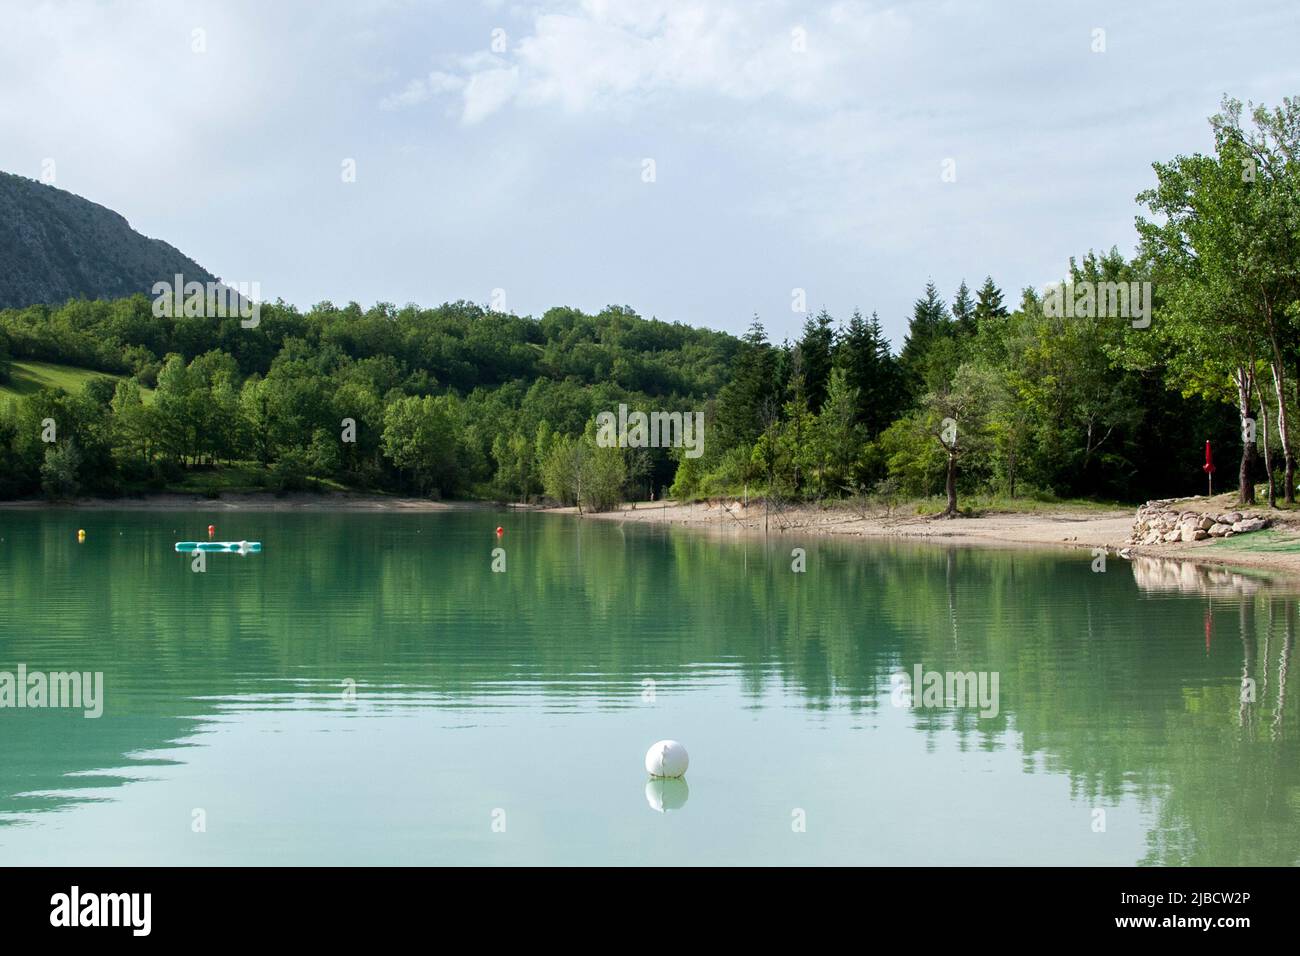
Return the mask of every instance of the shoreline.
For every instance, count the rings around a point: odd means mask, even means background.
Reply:
[[[1104,549],[1108,555],[1178,561],[1212,568],[1253,570],[1300,579],[1300,521],[1289,512],[1272,512],[1270,529],[1232,538],[1144,546],[1130,543],[1137,508],[1103,510],[1064,505],[1035,511],[993,512],[950,519],[921,515],[880,512],[860,512],[843,505],[802,505],[766,515],[769,535],[890,539],[984,547],[1084,550],[1091,556],[1094,549]],[[669,501],[626,504],[613,511],[583,514],[593,520],[681,527],[723,534],[764,535],[764,512],[761,502],[746,507],[738,501],[681,504]],[[1234,498],[1227,495],[1213,499],[1220,509],[1229,508]],[[575,507],[544,509],[552,513],[576,514]],[[1186,500],[1206,506],[1205,498]]]
[[[323,511],[421,513],[425,512],[499,510],[526,506],[504,506],[491,502],[463,501],[437,501],[418,498],[342,492],[294,492],[279,496],[272,493],[227,493],[217,498],[182,492],[159,492],[146,495],[115,498],[81,498],[57,502],[40,499],[0,500],[0,511],[69,510],[104,511],[111,510],[134,511],[187,511],[191,510],[272,512]]]
[[[1092,551],[1103,547],[1108,555],[1179,561],[1212,568],[1253,570],[1300,579],[1300,515],[1273,511],[1271,529],[1231,538],[1144,546],[1128,543],[1137,509],[1095,509],[1066,505],[1021,512],[991,512],[951,519],[883,511],[863,512],[842,504],[793,506],[765,515],[761,501],[747,507],[739,501],[700,502],[649,501],[624,504],[609,512],[583,512],[585,519],[692,529],[715,534],[763,536],[765,516],[768,535],[890,539],[968,546]],[[216,499],[193,493],[162,492],[122,498],[87,498],[61,502],[32,499],[0,501],[0,512],[45,510],[128,511],[289,512],[334,511],[357,513],[428,513],[462,511],[522,511],[576,517],[577,508],[476,501],[435,501],[417,498],[345,492],[252,493],[225,494]],[[1214,499],[1220,509],[1233,506],[1231,494]],[[1207,505],[1204,498],[1186,500]]]

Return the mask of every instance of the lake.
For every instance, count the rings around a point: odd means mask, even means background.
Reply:
[[[268,864],[1295,864],[1300,850],[1300,742],[1296,702],[1287,703],[1297,615],[1296,590],[1249,576],[1111,556],[1101,572],[1086,551],[968,549],[907,542],[753,537],[492,510],[425,513],[0,511],[0,672],[103,672],[102,717],[67,708],[0,708],[0,864]],[[648,746],[667,737],[683,742],[691,757],[685,780],[651,782],[643,765]],[[260,540],[261,554],[208,554],[202,574],[172,543],[205,538],[214,521],[218,540]]]

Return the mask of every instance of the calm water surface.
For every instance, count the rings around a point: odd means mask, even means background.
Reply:
[[[542,515],[8,511],[0,510],[0,670],[103,671],[107,704],[98,721],[64,710],[0,709],[0,864],[778,864],[1295,864],[1300,853],[1300,752],[1292,665],[1298,595],[1246,577],[1112,557],[1104,573],[1093,573],[1089,553],[971,550],[882,542],[739,538]],[[895,707],[890,675],[923,669],[998,674],[999,710]],[[648,745],[667,736],[685,742],[692,760],[684,785],[649,785],[642,763]],[[260,556],[210,555],[201,575],[172,542],[203,537],[215,520],[219,539],[263,541]],[[505,524],[506,573],[491,572],[496,525]],[[790,549],[807,549],[807,573],[792,573]]]

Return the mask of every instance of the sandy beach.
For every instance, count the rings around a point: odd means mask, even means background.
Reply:
[[[50,502],[39,499],[0,501],[0,510],[40,510],[45,509],[151,511],[206,511],[217,512],[250,511],[279,512],[296,511],[415,512],[431,512],[457,510],[493,510],[502,507],[489,502],[437,501],[418,498],[329,492],[325,493],[298,492],[279,496],[271,494],[224,494],[217,499],[195,494],[163,493],[115,498],[81,498],[66,502]]]

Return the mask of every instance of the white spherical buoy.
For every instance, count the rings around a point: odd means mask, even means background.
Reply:
[[[651,746],[646,754],[645,763],[646,770],[654,777],[676,778],[684,775],[689,765],[689,758],[685,747],[675,740],[662,740]]]

